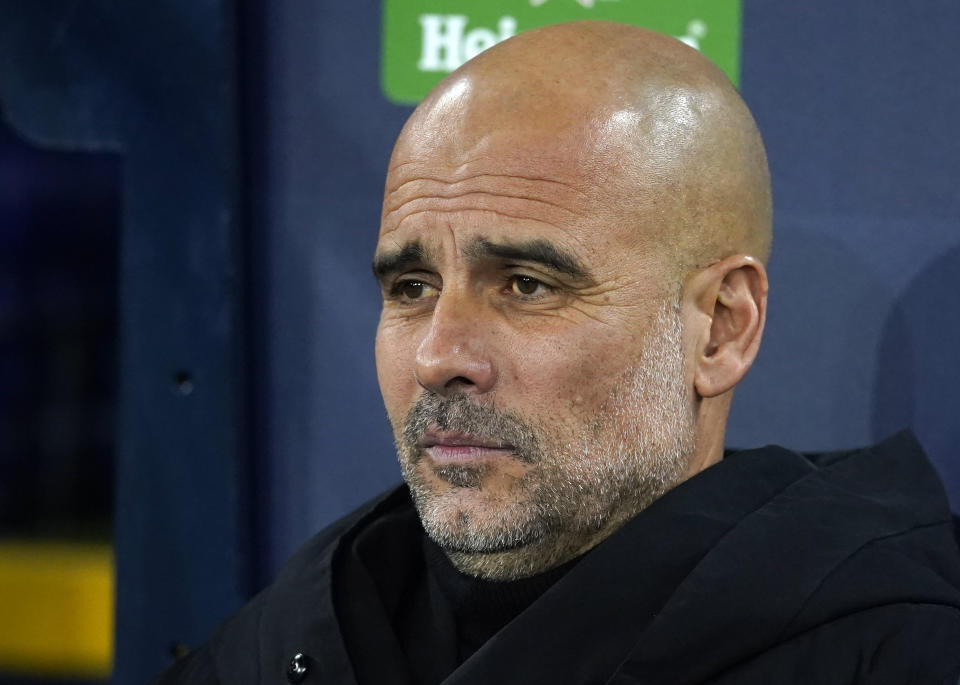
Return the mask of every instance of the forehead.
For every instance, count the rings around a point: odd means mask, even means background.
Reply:
[[[565,182],[519,170],[512,173],[496,172],[483,164],[470,164],[453,170],[427,169],[422,172],[407,173],[387,195],[374,269],[381,275],[376,265],[391,261],[439,265],[447,257],[474,262],[487,259],[525,259],[521,255],[568,255],[567,260],[578,264],[590,257],[580,238],[585,234],[587,216],[577,208],[582,202],[577,190]]]
[[[434,223],[445,216],[448,222],[472,212],[473,222],[522,224],[541,223],[559,228],[581,224],[599,209],[596,199],[597,189],[585,183],[563,163],[551,164],[547,162],[531,163],[527,160],[518,163],[486,156],[478,157],[456,165],[428,160],[412,160],[393,167],[387,177],[381,225],[381,236],[413,224]],[[483,221],[482,213],[490,215]]]
[[[472,263],[480,256],[546,264],[554,274],[564,274],[573,283],[613,284],[660,272],[668,255],[663,250],[663,241],[657,238],[660,213],[624,211],[625,202],[619,190],[611,190],[610,172],[546,154],[527,154],[518,146],[515,154],[479,155],[459,164],[414,158],[396,161],[388,177],[381,228],[374,265],[394,260],[407,248],[418,250],[418,263],[439,266],[450,259]],[[576,268],[555,267],[557,253],[576,264]],[[490,243],[515,250],[480,250],[475,248]]]
[[[648,125],[634,110],[591,104],[563,109],[557,117],[537,109],[533,117],[528,103],[514,112],[494,107],[496,98],[473,98],[465,104],[444,96],[411,118],[397,142],[386,179],[380,237],[415,226],[422,231],[446,217],[454,228],[464,230],[467,207],[473,212],[469,219],[506,230],[532,229],[535,221],[541,230],[559,230],[572,240],[607,243],[612,240],[651,243],[660,221],[677,202],[675,171],[670,160],[660,159],[656,149],[637,143],[637,132]],[[494,219],[500,214],[502,225]]]
[[[489,237],[544,238],[570,242],[606,240],[615,215],[614,186],[603,181],[612,177],[613,165],[600,159],[581,136],[546,136],[534,131],[505,129],[469,139],[461,133],[420,131],[397,144],[387,176],[379,238],[394,242],[428,238],[442,234],[484,234]]]

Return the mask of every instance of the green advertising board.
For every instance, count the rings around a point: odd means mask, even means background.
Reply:
[[[641,26],[677,37],[711,58],[736,85],[739,80],[740,33],[740,0],[384,0],[381,63],[381,85],[386,96],[397,104],[415,104],[442,78],[479,52],[521,31],[545,25],[581,19],[607,20]]]

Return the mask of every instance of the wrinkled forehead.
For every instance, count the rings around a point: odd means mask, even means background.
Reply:
[[[475,174],[500,175],[565,184],[585,203],[623,209],[641,209],[655,197],[660,204],[684,174],[690,160],[702,143],[702,116],[708,108],[704,93],[676,84],[651,83],[628,98],[620,93],[599,98],[591,89],[585,92],[554,89],[517,93],[517,89],[466,77],[453,80],[419,107],[400,134],[392,156],[385,188],[385,212],[405,184],[422,177],[455,182]]]
[[[478,191],[481,185],[495,193],[505,192],[527,194],[544,201],[558,204],[567,210],[583,213],[607,212],[617,204],[616,197],[624,192],[637,193],[638,188],[626,188],[627,183],[636,186],[637,174],[623,175],[630,165],[626,144],[611,145],[610,121],[591,120],[565,130],[544,131],[539,127],[507,122],[492,129],[473,129],[461,126],[444,130],[419,131],[414,135],[402,137],[392,157],[385,183],[383,231],[392,229],[387,212],[412,192],[434,190],[444,195]],[[512,184],[512,189],[500,188]]]
[[[460,155],[442,149],[394,160],[386,179],[381,228],[381,235],[397,229],[414,211],[427,209],[453,211],[470,208],[487,211],[510,219],[538,221],[563,226],[604,210],[610,204],[602,202],[606,189],[593,178],[588,166],[577,160],[543,147],[515,144],[505,146],[484,141]]]
[[[449,130],[402,140],[394,154],[386,180],[379,249],[392,249],[415,242],[428,247],[449,234],[464,242],[475,239],[545,241],[579,258],[602,274],[612,253],[634,252],[642,262],[652,258],[662,244],[670,189],[652,175],[630,171],[625,145],[612,145],[610,141],[628,137],[615,129],[637,125],[635,120],[627,114],[617,117],[598,118],[548,134],[529,127],[505,126],[473,136]]]
[[[646,218],[624,208],[623,193],[616,188],[621,166],[583,143],[585,135],[548,138],[534,132],[504,131],[477,141],[470,147],[428,145],[426,151],[414,148],[394,156],[387,182],[375,263],[385,260],[434,265],[461,263],[490,264],[498,260],[515,260],[543,265],[549,271],[577,284],[607,282],[629,277],[640,268],[654,274],[663,258],[659,211]]]

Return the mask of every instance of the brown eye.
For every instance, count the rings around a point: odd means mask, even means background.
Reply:
[[[428,298],[436,297],[439,293],[435,287],[426,282],[414,279],[397,281],[390,289],[390,296],[401,302],[413,303],[423,301]]]
[[[513,290],[517,293],[523,295],[534,295],[540,287],[543,286],[543,282],[528,276],[524,276],[515,276],[513,280]]]
[[[417,299],[422,296],[425,287],[424,283],[417,281],[407,281],[399,285],[400,294],[407,299]]]

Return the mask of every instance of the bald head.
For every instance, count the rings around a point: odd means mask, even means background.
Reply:
[[[432,165],[452,170],[486,162],[489,173],[553,176],[552,169],[562,168],[571,188],[594,213],[601,213],[610,225],[627,229],[636,245],[661,250],[666,268],[679,276],[732,254],[745,253],[766,261],[771,241],[771,203],[766,157],[756,125],[739,95],[722,72],[697,51],[672,38],[632,26],[594,21],[555,25],[525,32],[480,54],[444,80],[418,107],[399,137],[392,159],[385,216],[391,208],[390,192],[410,173],[428,173]]]
[[[415,111],[396,144],[389,171],[374,267],[384,298],[377,338],[378,376],[407,480],[426,529],[464,573],[499,579],[517,578],[550,568],[589,549],[675,484],[720,460],[731,391],[751,366],[762,336],[767,287],[763,263],[770,243],[770,202],[765,155],[753,121],[734,88],[712,64],[679,41],[636,28],[603,22],[581,22],[526,32],[483,53],[442,82]]]

